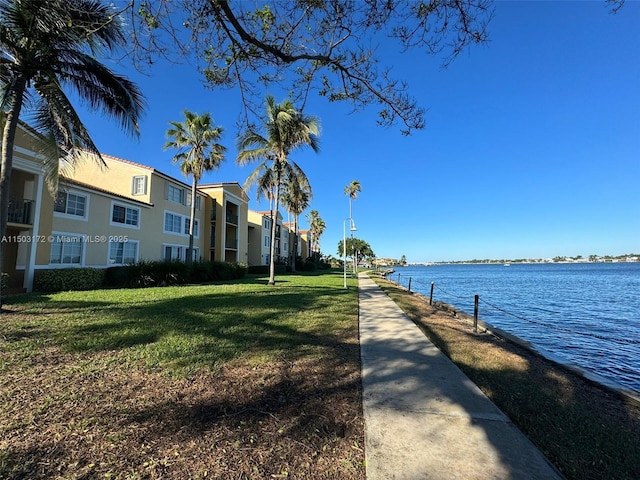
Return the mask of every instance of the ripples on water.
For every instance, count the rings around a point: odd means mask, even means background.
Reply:
[[[513,264],[507,268],[501,265],[452,265],[414,266],[397,269],[389,278],[400,283],[405,286],[412,280],[411,289],[429,297],[431,281],[435,284],[434,299],[448,303],[472,315],[475,294],[480,295],[479,318],[508,331],[565,360],[640,393],[640,263],[610,263],[604,264]]]

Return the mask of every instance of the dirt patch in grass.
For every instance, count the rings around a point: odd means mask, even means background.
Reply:
[[[230,363],[215,372],[203,370],[187,378],[174,378],[160,372],[147,371],[142,365],[123,364],[116,352],[106,351],[88,354],[65,353],[54,345],[45,347],[18,362],[12,362],[20,352],[0,348],[0,478],[25,479],[193,479],[208,478],[231,479],[304,478],[364,479],[363,424],[361,405],[359,350],[355,328],[351,336],[327,348],[324,354],[290,360],[284,356],[267,364]],[[6,348],[12,339],[0,337]]]

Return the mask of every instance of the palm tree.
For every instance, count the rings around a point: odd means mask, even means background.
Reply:
[[[349,218],[352,218],[352,200],[357,198],[359,192],[361,192],[361,183],[357,180],[352,180],[349,185],[345,186],[344,191],[345,195],[349,195]]]
[[[197,185],[204,173],[219,168],[221,163],[224,159],[225,147],[217,142],[220,138],[224,128],[218,126],[214,127],[211,115],[207,113],[201,115],[185,110],[185,123],[175,122],[169,122],[173,127],[168,130],[166,136],[173,139],[164,144],[164,149],[175,148],[179,151],[172,159],[173,163],[179,163],[182,174],[192,177],[189,234],[189,245],[186,257],[186,263],[190,264],[193,260],[194,229],[196,205]]]
[[[307,208],[312,197],[311,187],[306,176],[303,178],[293,176],[287,180],[289,181],[284,185],[284,189],[281,195],[281,202],[294,217],[294,241],[292,247],[293,252],[291,266],[292,272],[296,272],[295,263],[298,245],[298,225],[299,215]]]
[[[345,186],[344,191],[345,195],[349,195],[349,218],[352,219],[352,200],[357,198],[358,194],[361,190],[361,183],[357,180],[352,180],[349,185]],[[357,269],[357,256],[352,254],[354,273]],[[353,240],[353,231],[351,231],[351,237]]]
[[[143,109],[143,98],[135,84],[114,72],[98,61],[95,56],[104,51],[110,52],[127,43],[121,19],[112,5],[101,4],[99,0],[3,0],[0,4],[0,110],[6,112],[2,138],[2,154],[0,168],[0,236],[5,236],[8,217],[9,189],[13,160],[15,135],[23,106],[33,113],[33,127],[42,134],[38,147],[44,157],[47,183],[53,195],[56,191],[60,162],[72,163],[87,152],[104,165],[98,150],[63,89],[69,87],[94,110],[101,110],[119,122],[128,133],[139,135],[138,122]],[[2,248],[0,244],[0,271],[2,266]]]
[[[275,285],[275,246],[276,222],[280,198],[280,191],[284,180],[292,175],[303,173],[299,166],[289,159],[289,155],[293,150],[307,146],[317,152],[319,148],[318,136],[319,132],[319,122],[317,118],[310,116],[306,116],[296,110],[291,100],[288,99],[277,105],[273,96],[268,95],[266,99],[267,113],[264,136],[251,129],[241,135],[238,141],[238,153],[237,161],[241,166],[257,160],[263,160],[262,164],[256,169],[255,178],[259,178],[259,173],[269,170],[270,180],[269,185],[273,187],[273,216],[271,237],[269,285]]]
[[[323,219],[319,216],[319,212],[315,209],[310,211],[306,218],[308,221],[310,226],[311,240],[311,248],[314,253],[315,260],[318,260],[320,238],[326,229],[326,225]]]

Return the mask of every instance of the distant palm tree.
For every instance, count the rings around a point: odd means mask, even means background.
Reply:
[[[352,218],[352,200],[357,198],[359,192],[361,192],[361,183],[357,180],[352,180],[349,185],[345,186],[344,191],[345,195],[349,195],[349,218]]]
[[[219,168],[221,163],[224,159],[225,147],[217,142],[220,138],[224,128],[218,126],[214,127],[212,116],[208,113],[200,115],[184,110],[185,119],[184,123],[176,122],[169,122],[173,127],[166,132],[167,137],[174,138],[164,145],[164,149],[175,148],[179,151],[172,159],[173,163],[179,163],[182,172],[186,177],[192,176],[189,234],[189,246],[187,251],[186,262],[190,264],[193,260],[194,229],[197,191],[197,185],[204,173]]]
[[[345,195],[349,195],[349,218],[352,219],[352,200],[356,199],[360,191],[361,193],[361,183],[357,180],[352,180],[349,185],[345,186],[344,191]],[[356,272],[357,268],[357,255],[352,255],[353,263],[353,271]],[[352,240],[353,238],[353,230],[350,233]]]
[[[94,57],[103,51],[111,52],[126,43],[122,21],[112,4],[103,4],[98,0],[2,0],[0,4],[0,110],[6,112],[2,138],[2,154],[0,168],[0,237],[5,235],[8,218],[9,194],[16,131],[23,106],[32,111],[32,126],[42,134],[38,148],[44,156],[47,183],[52,193],[56,191],[60,162],[72,163],[83,153],[89,152],[100,162],[104,164],[99,152],[63,89],[69,87],[94,110],[101,110],[121,123],[124,129],[132,134],[139,135],[138,122],[143,109],[143,98],[135,84],[112,71]],[[0,271],[2,266],[2,245],[0,245]]]
[[[316,261],[318,260],[320,239],[326,228],[326,225],[324,221],[320,216],[318,211],[314,209],[309,212],[306,217],[308,221],[310,226],[309,230],[311,235],[311,248]]]
[[[292,246],[293,256],[292,254],[291,268],[294,273],[296,271],[295,264],[298,247],[298,226],[299,216],[309,205],[312,194],[311,187],[306,176],[304,178],[294,177],[288,178],[288,182],[284,185],[284,189],[281,195],[281,202],[294,217],[294,241]]]
[[[265,134],[262,135],[251,129],[241,135],[238,141],[238,153],[237,161],[241,166],[257,160],[264,160],[254,172],[256,179],[260,177],[260,172],[269,172],[270,177],[269,185],[273,187],[273,205],[270,258],[270,270],[269,285],[275,285],[275,246],[276,224],[280,193],[283,181],[291,175],[303,173],[299,166],[289,159],[289,154],[295,149],[308,146],[317,152],[319,148],[318,136],[320,131],[318,118],[304,115],[296,110],[291,100],[286,100],[279,104],[275,104],[275,99],[271,96],[266,96],[267,116],[265,124]]]

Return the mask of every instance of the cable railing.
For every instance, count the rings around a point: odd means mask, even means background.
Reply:
[[[453,299],[467,301],[474,298],[474,331],[477,331],[477,323],[479,316],[479,304],[481,303],[503,314],[522,321],[556,331],[571,334],[624,344],[631,345],[640,345],[639,339],[613,337],[592,332],[576,330],[541,321],[528,318],[520,314],[513,313],[502,307],[495,304],[476,294],[472,296],[468,294],[453,293],[447,289],[446,290],[434,282],[427,283],[419,279],[415,279],[409,276],[404,285],[401,282],[401,275],[397,274],[397,279],[387,275],[386,278],[411,292],[411,286],[428,287],[423,290],[431,292],[428,298],[430,306],[433,304],[435,290]],[[551,315],[561,315],[561,312],[546,311]]]

